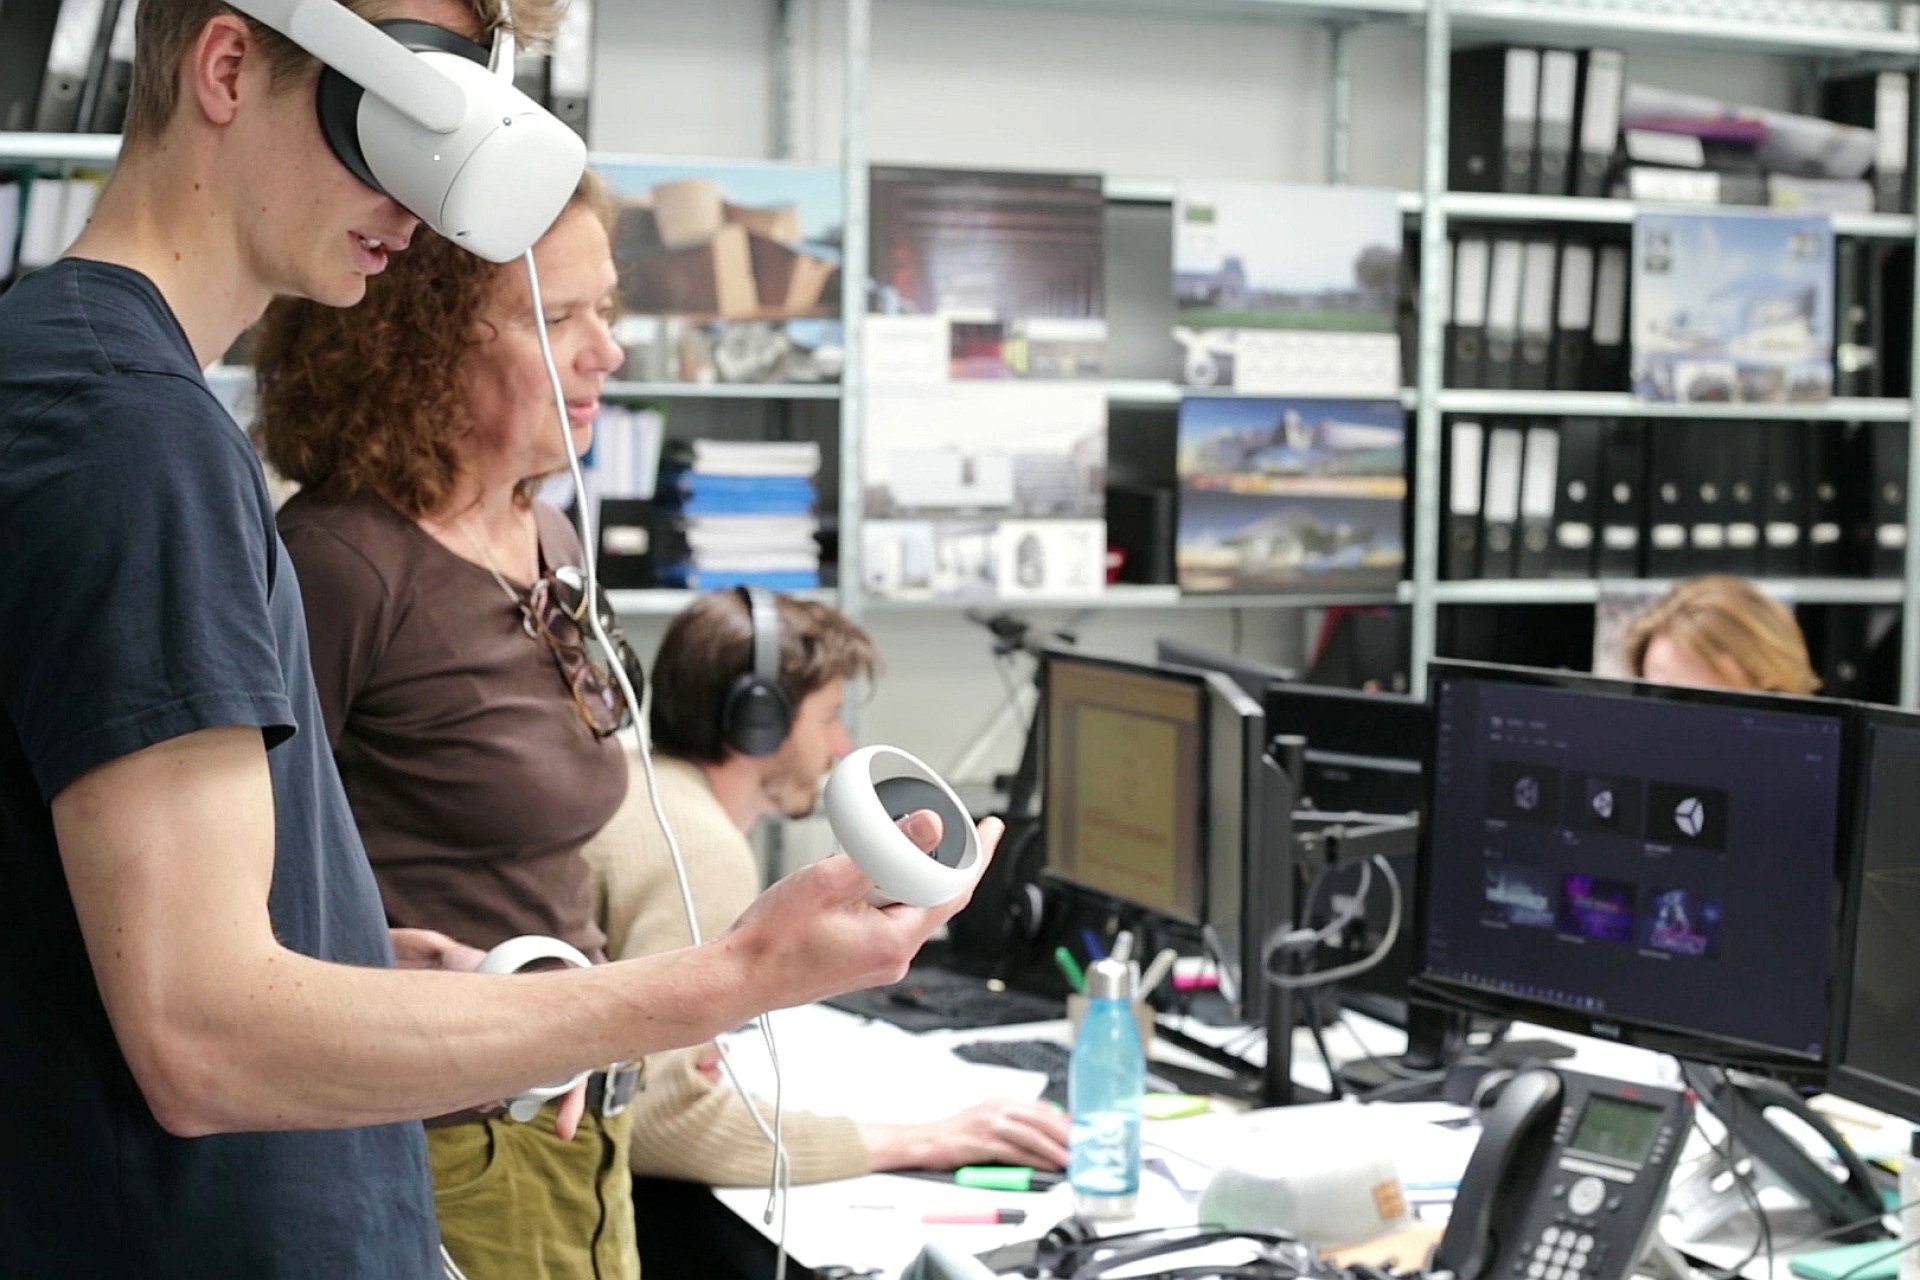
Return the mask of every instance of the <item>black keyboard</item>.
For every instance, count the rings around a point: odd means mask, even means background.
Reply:
[[[953,1046],[954,1055],[970,1062],[1044,1073],[1048,1080],[1041,1099],[1062,1107],[1067,1106],[1070,1051],[1065,1045],[1050,1040],[1028,1039],[1024,1040],[975,1040]]]
[[[1069,1047],[1050,1040],[1024,1039],[1016,1040],[976,1040],[954,1045],[952,1051],[965,1061],[1045,1073],[1048,1080],[1041,1099],[1064,1108],[1068,1105]],[[1151,1060],[1147,1065],[1147,1088],[1157,1091],[1258,1099],[1257,1081],[1250,1085],[1204,1070]]]
[[[1062,1003],[1023,992],[991,988],[984,978],[931,967],[914,967],[900,983],[830,998],[827,1005],[864,1017],[885,1021],[909,1031],[995,1026],[1054,1020],[1065,1016]]]

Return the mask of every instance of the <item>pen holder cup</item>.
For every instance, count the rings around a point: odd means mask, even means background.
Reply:
[[[1141,1041],[1143,1051],[1150,1051],[1154,1040],[1155,1010],[1144,1000],[1137,999],[1131,1002]],[[1066,1010],[1072,1033],[1076,1038],[1089,1004],[1088,996],[1072,992],[1066,998]]]

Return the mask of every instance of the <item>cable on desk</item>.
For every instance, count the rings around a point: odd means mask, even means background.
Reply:
[[[1351,1019],[1350,1013],[1343,1009],[1338,1016],[1339,1023],[1357,1045],[1364,1060],[1385,1074],[1397,1080],[1430,1083],[1445,1077],[1446,1072],[1420,1071],[1405,1067],[1388,1059],[1381,1058],[1368,1046]]]
[[[1724,1133],[1724,1144],[1716,1144],[1711,1135],[1702,1124],[1697,1109],[1692,1120],[1693,1127],[1714,1151],[1720,1155],[1758,1226],[1756,1237],[1746,1256],[1729,1268],[1722,1268],[1700,1261],[1702,1269],[1725,1280],[1733,1280],[1765,1250],[1768,1277],[1774,1275],[1775,1255],[1771,1226],[1761,1203],[1750,1172],[1743,1173],[1737,1160],[1733,1135],[1730,1131]],[[1692,1077],[1692,1069],[1683,1061],[1680,1065],[1682,1076],[1697,1094],[1707,1092]]]
[[[1780,1247],[1785,1250],[1794,1250],[1804,1245],[1823,1240],[1835,1238],[1860,1228],[1881,1222],[1888,1217],[1895,1217],[1920,1206],[1920,1199],[1901,1202],[1874,1216],[1862,1218],[1788,1241]]]

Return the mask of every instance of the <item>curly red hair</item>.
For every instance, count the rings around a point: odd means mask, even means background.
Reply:
[[[336,502],[364,493],[378,493],[411,518],[434,513],[446,504],[463,467],[463,441],[475,428],[461,372],[470,353],[489,338],[482,318],[505,272],[522,268],[492,264],[422,226],[408,250],[394,255],[385,271],[371,278],[363,303],[344,310],[301,299],[279,299],[270,306],[258,328],[254,356],[259,401],[252,435],[269,464],[285,478]],[[584,207],[611,231],[614,208],[603,181],[589,169],[561,216]]]

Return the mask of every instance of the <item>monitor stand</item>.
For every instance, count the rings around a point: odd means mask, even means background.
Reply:
[[[1729,1141],[1764,1166],[1775,1180],[1805,1200],[1832,1228],[1827,1237],[1844,1244],[1886,1238],[1885,1207],[1869,1170],[1840,1135],[1793,1090],[1778,1081],[1731,1071],[1717,1071],[1683,1065],[1684,1075],[1703,1103],[1725,1126]],[[1774,1118],[1780,1112],[1795,1119],[1824,1141],[1847,1176],[1838,1180]],[[1717,1183],[1723,1173],[1742,1174],[1728,1169],[1725,1157],[1717,1153],[1705,1175],[1695,1175]],[[1712,1229],[1713,1222],[1691,1222],[1687,1226],[1702,1232]]]

